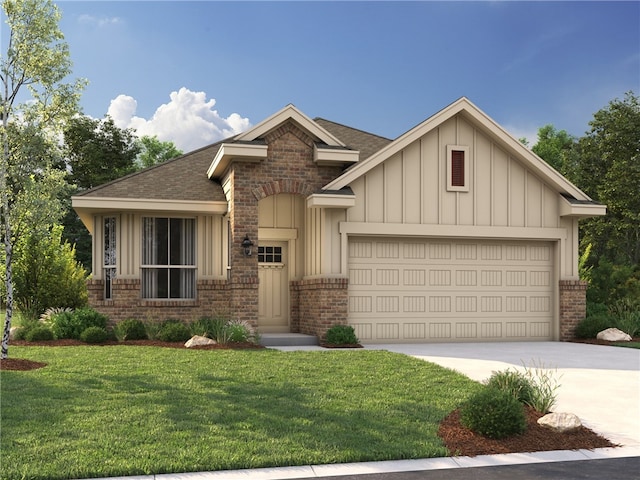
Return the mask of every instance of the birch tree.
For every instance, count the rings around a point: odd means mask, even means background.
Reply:
[[[1,51],[0,64],[0,106],[2,154],[0,161],[0,214],[2,222],[2,240],[5,255],[5,304],[6,312],[0,357],[5,360],[8,356],[8,345],[14,305],[12,269],[13,247],[16,241],[10,214],[17,198],[12,187],[16,186],[9,176],[11,161],[11,121],[37,126],[43,132],[58,132],[63,122],[78,111],[79,96],[85,84],[84,80],[64,82],[71,73],[71,63],[68,46],[58,25],[60,18],[59,9],[49,0],[2,0],[2,7],[8,28],[8,42],[6,51]]]

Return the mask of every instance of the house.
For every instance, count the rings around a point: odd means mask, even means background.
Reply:
[[[191,320],[220,313],[251,322],[262,332],[296,332],[321,335],[333,324],[351,324],[362,342],[426,342],[564,340],[572,336],[575,325],[585,316],[585,285],[578,276],[578,222],[582,218],[605,214],[605,205],[599,205],[514,138],[466,98],[461,98],[393,141],[323,119],[313,120],[290,104],[244,133],[74,196],[73,206],[93,236],[93,276],[88,282],[90,304],[115,322],[127,318],[179,318]]]

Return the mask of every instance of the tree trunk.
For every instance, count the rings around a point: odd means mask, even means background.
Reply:
[[[0,190],[2,215],[4,222],[3,228],[4,230],[5,263],[6,307],[6,313],[3,332],[0,359],[8,359],[8,354],[9,338],[13,314],[13,289],[12,266],[12,256],[13,252],[11,224],[9,216],[9,196],[7,183],[9,154],[9,145],[7,128],[8,120],[8,115],[5,104],[3,110],[3,129],[2,133],[3,147],[3,157],[0,163]]]

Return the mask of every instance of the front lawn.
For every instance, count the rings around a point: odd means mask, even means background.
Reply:
[[[122,346],[74,347],[10,347],[10,356],[48,363],[47,367],[31,371],[1,371],[1,434],[2,477],[6,479],[63,479],[264,467],[432,457],[449,455],[437,435],[439,422],[480,386],[466,377],[436,365],[402,355],[379,351],[280,352],[273,350],[199,350]]]

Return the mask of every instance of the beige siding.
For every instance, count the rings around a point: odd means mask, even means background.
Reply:
[[[448,120],[379,165],[351,184],[357,199],[356,206],[348,210],[348,222],[401,223],[436,225],[473,225],[508,227],[557,227],[558,207],[557,195],[533,173],[524,167],[524,163],[506,153],[483,131],[461,117],[457,116]],[[446,145],[468,146],[469,192],[452,192],[446,190]]]

